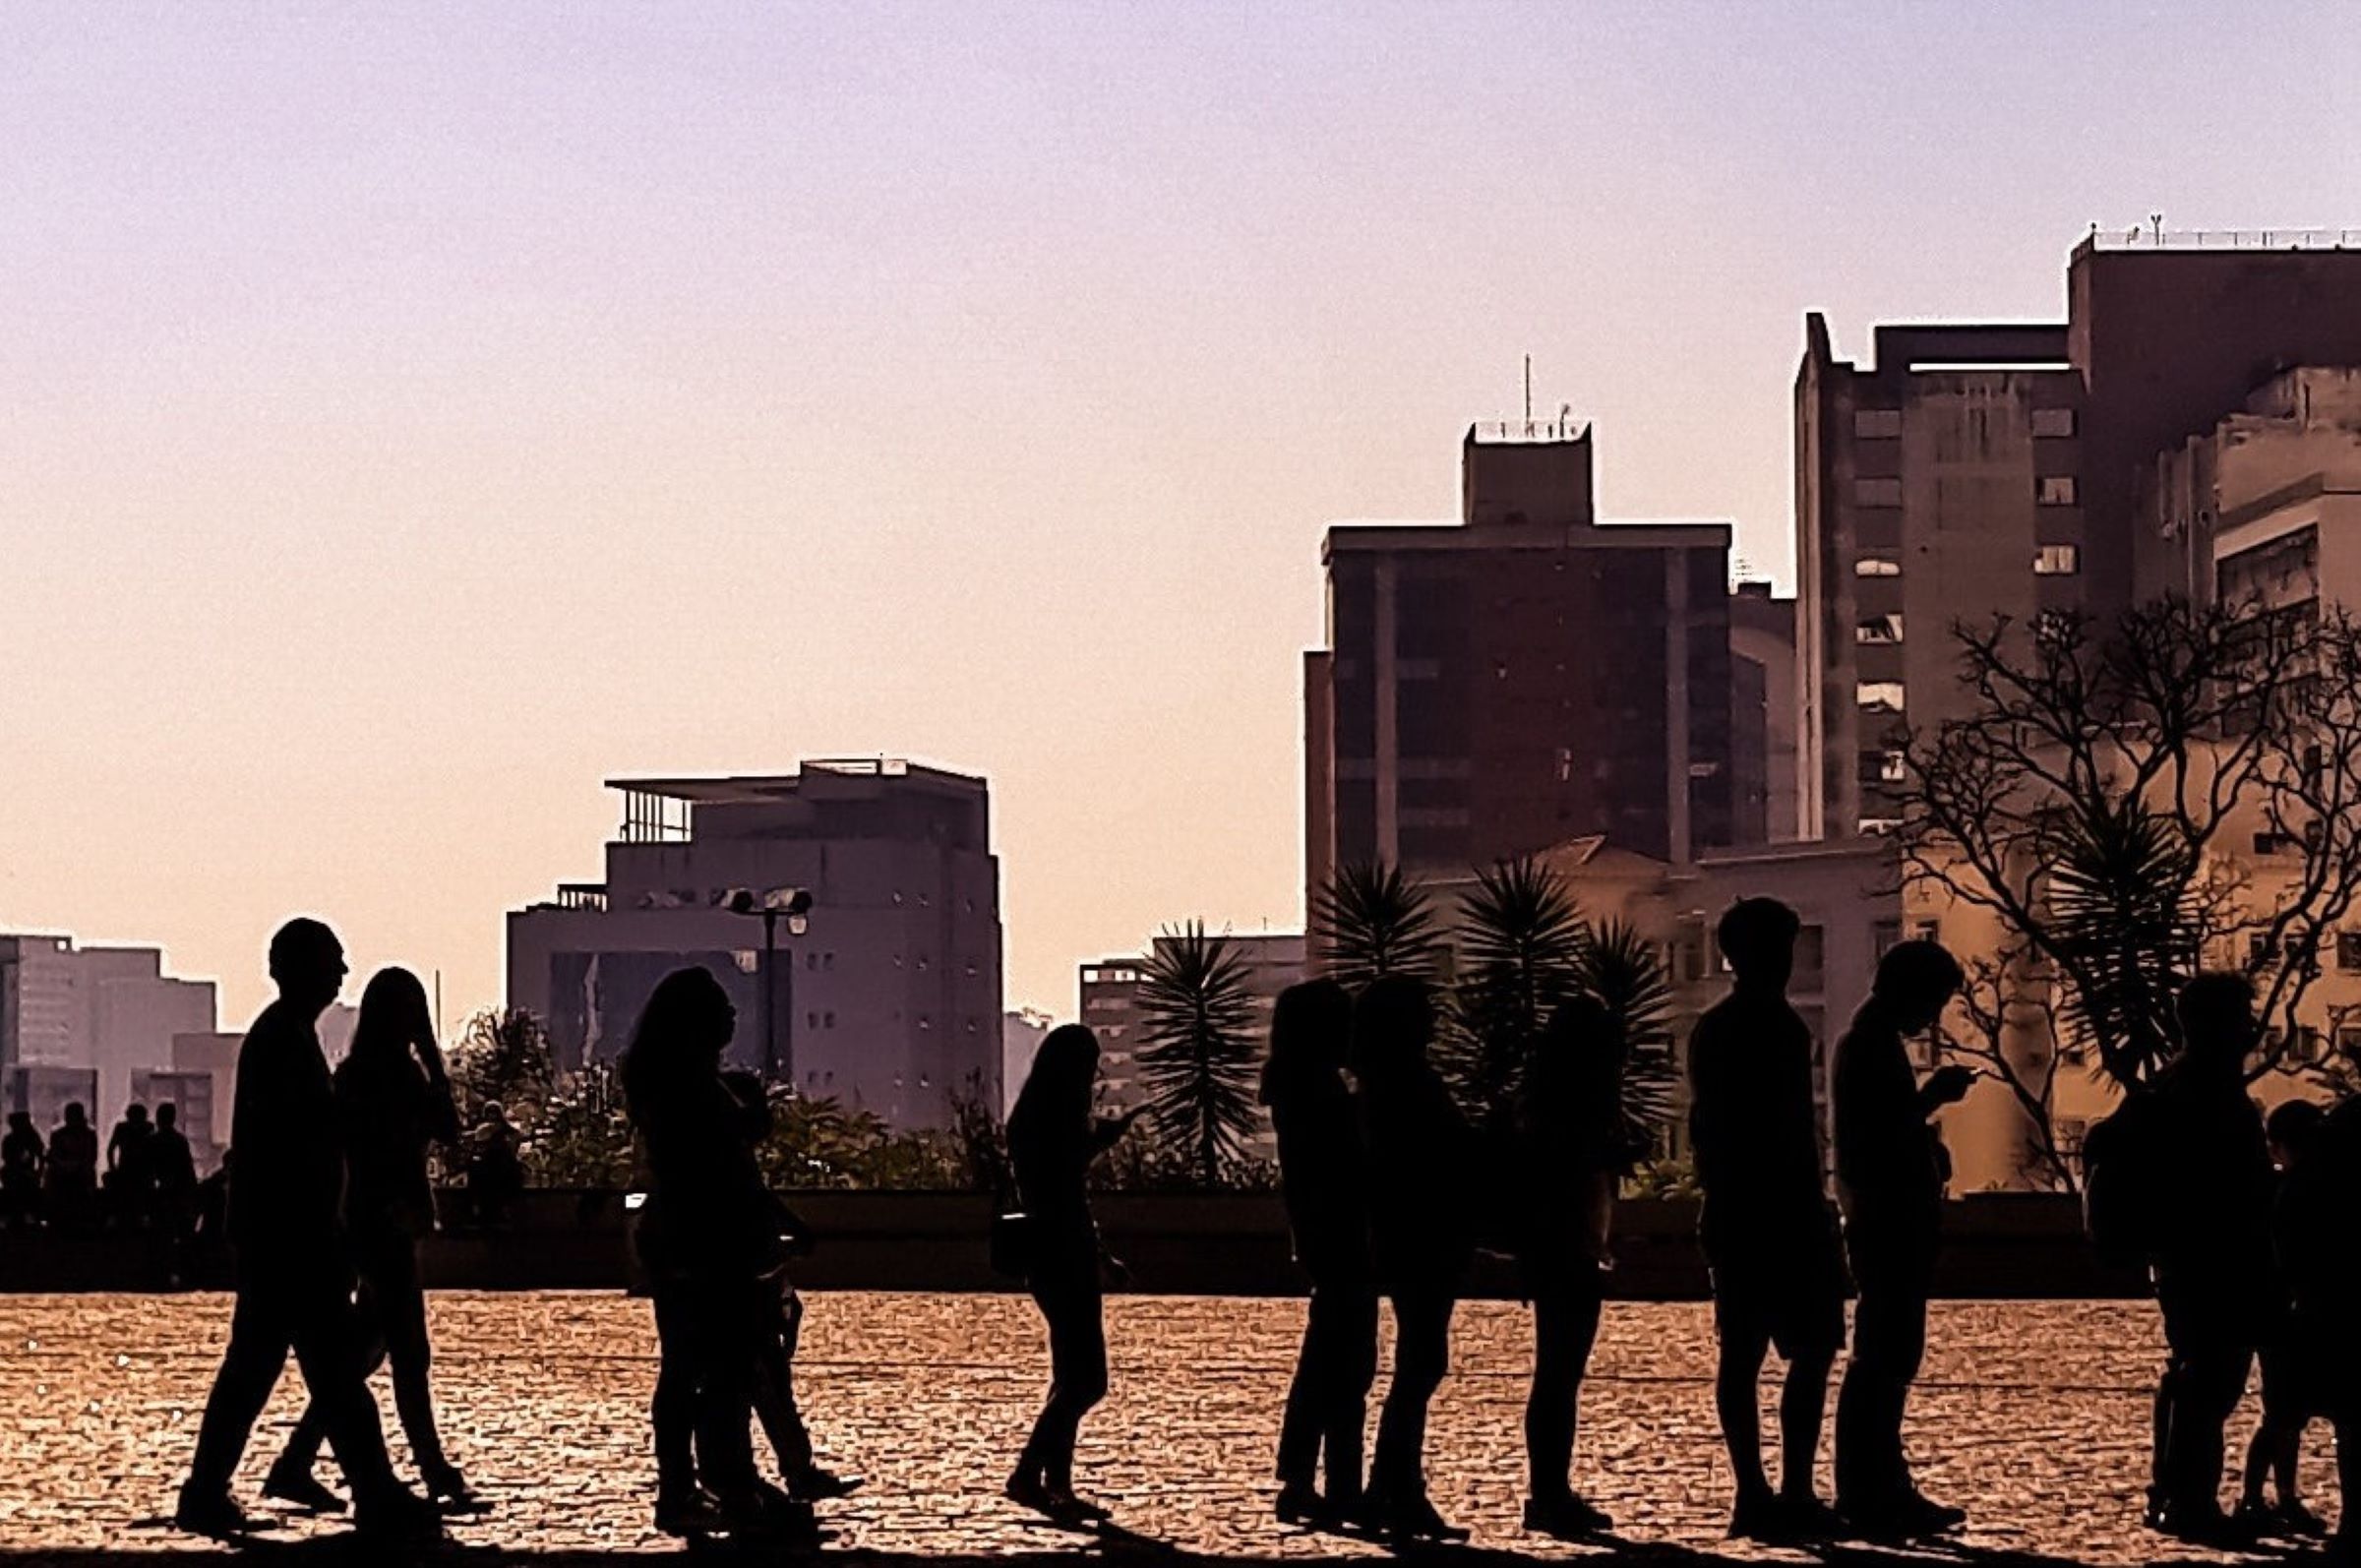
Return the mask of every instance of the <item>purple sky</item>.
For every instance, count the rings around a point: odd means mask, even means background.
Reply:
[[[598,868],[610,773],[776,769],[800,754],[910,754],[993,776],[1009,930],[1009,999],[1071,1009],[1073,966],[1192,915],[1249,930],[1301,922],[1298,653],[1320,636],[1319,531],[1334,517],[1448,515],[1464,423],[1516,411],[1520,355],[1536,356],[1538,402],[1596,421],[1608,514],[1734,517],[1745,558],[1789,581],[1789,392],[1804,309],[1824,308],[1847,352],[1879,318],[2059,315],[2065,253],[2090,221],[2250,226],[2361,223],[2361,141],[2342,129],[2361,37],[2344,6],[2282,5],[2253,19],[2216,5],[771,7],[22,5],[0,8],[0,927],[163,941],[182,971],[222,976],[233,1023],[256,1003],[266,932],[299,907],[338,921],[360,960],[443,970],[452,1010],[499,996],[500,911]]]

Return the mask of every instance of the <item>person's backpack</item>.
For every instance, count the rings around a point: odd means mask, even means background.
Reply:
[[[2085,1140],[2083,1200],[2086,1230],[2103,1260],[2124,1265],[2145,1260],[2153,1250],[2161,1230],[2163,1168],[2158,1109],[2151,1094],[2134,1089],[2119,1109],[2090,1128]]]

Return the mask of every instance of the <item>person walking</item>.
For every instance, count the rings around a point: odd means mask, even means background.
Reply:
[[[1921,1085],[1912,1067],[1905,1039],[1931,1029],[1965,979],[1957,959],[1933,940],[1911,940],[1890,947],[1878,963],[1871,991],[1837,1047],[1832,1090],[1837,1170],[1846,1247],[1857,1292],[1850,1357],[1839,1396],[1835,1459],[1839,1512],[1855,1532],[1878,1537],[1911,1538],[1956,1528],[1965,1512],[1927,1499],[1911,1479],[1902,1437],[1909,1391],[1924,1357],[1927,1314],[1950,1165],[1931,1116],[1965,1096],[1974,1075],[1959,1063],[1938,1067]]]
[[[1715,1402],[1736,1483],[1729,1536],[1769,1542],[1821,1538],[1836,1533],[1838,1520],[1816,1491],[1814,1473],[1831,1369],[1845,1334],[1845,1267],[1837,1218],[1827,1199],[1820,1143],[1812,1034],[1786,997],[1801,924],[1792,909],[1775,899],[1755,897],[1736,901],[1717,924],[1717,942],[1734,977],[1730,994],[1700,1017],[1690,1041],[1691,1139],[1703,1202],[1699,1236],[1711,1276],[1719,1350]],[[1774,1347],[1788,1363],[1780,1403],[1782,1464],[1779,1490],[1771,1487],[1761,1451],[1758,1385],[1765,1360]]]
[[[1524,1528],[1540,1535],[1578,1540],[1611,1529],[1611,1517],[1579,1494],[1571,1484],[1580,1392],[1598,1333],[1610,1262],[1611,1219],[1619,1179],[1637,1153],[1625,1129],[1620,1091],[1626,1046],[1615,1020],[1597,996],[1581,992],[1555,1007],[1510,1110],[1512,1212],[1518,1273],[1534,1314],[1535,1359],[1524,1422],[1530,1475]]]
[[[1363,1505],[1362,1454],[1366,1397],[1376,1371],[1378,1303],[1371,1278],[1364,1172],[1355,1109],[1345,1074],[1351,1039],[1352,998],[1340,984],[1318,979],[1288,988],[1276,999],[1260,1097],[1272,1116],[1282,1191],[1296,1259],[1311,1280],[1305,1328],[1278,1440],[1276,1516],[1286,1523],[1329,1525],[1358,1522]]]
[[[622,1078],[629,1116],[638,1140],[648,1182],[635,1241],[651,1286],[659,1346],[659,1369],[650,1411],[658,1474],[655,1525],[665,1534],[764,1533],[801,1518],[802,1509],[756,1474],[749,1429],[761,1342],[782,1263],[776,1203],[763,1184],[744,1110],[723,1079],[720,1059],[735,1032],[736,1009],[718,981],[701,966],[670,972],[653,990],[622,1059]]]
[[[334,1091],[318,1037],[316,1020],[336,997],[347,971],[343,948],[325,924],[302,918],[283,926],[270,943],[270,972],[279,994],[253,1024],[240,1047],[232,1125],[237,1162],[228,1196],[228,1224],[235,1259],[236,1296],[227,1347],[205,1410],[191,1471],[180,1491],[174,1519],[181,1529],[213,1537],[242,1537],[251,1525],[228,1488],[253,1428],[292,1351],[352,1493],[356,1523],[367,1533],[428,1534],[435,1528],[434,1510],[395,1479],[365,1377],[362,1339],[350,1299],[353,1282],[341,1221],[345,1164]]]
[[[1433,997],[1424,982],[1397,975],[1372,981],[1355,1003],[1351,1061],[1358,1088],[1368,1178],[1371,1250],[1374,1280],[1393,1307],[1396,1329],[1394,1363],[1378,1425],[1365,1517],[1374,1529],[1409,1539],[1462,1538],[1466,1534],[1445,1522],[1429,1498],[1423,1463],[1428,1405],[1448,1370],[1451,1318],[1474,1252],[1471,1190],[1476,1149],[1472,1131],[1427,1058],[1435,1028]]]
[[[1071,1472],[1080,1421],[1108,1393],[1108,1360],[1103,1319],[1103,1271],[1123,1277],[1122,1266],[1105,1253],[1089,1205],[1086,1180],[1091,1162],[1120,1139],[1140,1113],[1139,1107],[1120,1118],[1095,1118],[1092,1111],[1099,1058],[1098,1041],[1084,1025],[1067,1024],[1051,1031],[1040,1047],[1007,1122],[1007,1147],[1017,1200],[1024,1217],[1025,1282],[1047,1328],[1052,1366],[1052,1386],[1004,1489],[1012,1501],[1054,1517],[1101,1516],[1105,1511],[1076,1497]]]
[[[366,1341],[365,1363],[369,1372],[390,1359],[396,1411],[427,1494],[448,1509],[466,1510],[477,1504],[460,1471],[448,1459],[437,1427],[430,1382],[431,1347],[417,1246],[436,1227],[427,1157],[433,1144],[453,1145],[459,1136],[453,1090],[434,1032],[426,991],[412,972],[391,967],[377,973],[365,989],[348,1053],[333,1074],[336,1110],[346,1152],[345,1228],[359,1281],[357,1310]],[[327,1416],[316,1400],[306,1409],[266,1479],[264,1494],[326,1511],[343,1506],[313,1475],[327,1427]]]

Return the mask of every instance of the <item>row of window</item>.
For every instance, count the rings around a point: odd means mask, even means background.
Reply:
[[[1904,481],[1896,476],[1856,477],[1853,483],[1853,503],[1861,508],[1899,508],[1905,505]],[[2071,507],[2079,505],[2079,486],[2077,477],[2071,474],[2048,474],[2034,477],[2034,498],[2037,505],[2047,507]]]
[[[837,1027],[837,1018],[834,1010],[807,1010],[807,1028],[814,1030],[831,1030]],[[919,1030],[931,1032],[933,1026],[931,1014],[920,1014],[916,1020]],[[971,1035],[981,1032],[981,1023],[977,1018],[971,1017],[965,1021],[964,1032]]]
[[[2080,550],[2078,544],[2047,544],[2037,547],[2032,562],[2033,574],[2046,576],[2080,574]],[[1866,554],[1855,559],[1854,568],[1856,576],[1864,578],[1897,577],[1903,574],[1903,566],[1898,558],[1890,555]],[[1893,640],[1900,641],[1899,631]],[[1871,640],[1863,635],[1860,640]]]
[[[1858,408],[1853,413],[1853,434],[1857,440],[1898,439],[1903,435],[1904,413],[1900,408]],[[2067,439],[2077,435],[2076,411],[2069,407],[2038,407],[2030,411],[2029,426],[2032,437],[2043,439]]]

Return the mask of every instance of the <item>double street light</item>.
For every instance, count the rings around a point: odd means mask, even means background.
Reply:
[[[728,889],[715,899],[719,907],[729,913],[761,918],[763,942],[759,968],[760,1013],[763,1042],[762,1069],[765,1080],[776,1081],[783,1075],[777,1044],[772,969],[775,959],[775,939],[779,922],[785,921],[790,935],[802,935],[809,928],[808,916],[814,901],[808,888],[790,886],[758,890],[740,887]]]

